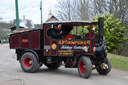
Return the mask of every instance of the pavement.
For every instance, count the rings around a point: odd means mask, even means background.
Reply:
[[[0,44],[0,85],[128,85],[128,72],[116,69],[112,69],[110,73],[107,76],[99,75],[96,70],[93,70],[92,73],[91,77],[88,79],[84,79],[80,77],[79,77],[78,73],[77,68],[64,68],[64,66],[62,66],[57,70],[49,70],[47,67],[43,66],[40,69],[37,73],[27,73],[23,72],[20,66],[20,64],[16,59],[16,57],[15,50],[9,49],[9,45],[7,44]]]
[[[22,80],[18,79],[13,79],[15,80],[12,80],[0,81],[0,85],[24,85]]]

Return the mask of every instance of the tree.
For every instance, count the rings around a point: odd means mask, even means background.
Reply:
[[[88,15],[88,6],[89,0],[62,0],[64,1],[60,0],[62,1],[58,1],[58,5],[59,9],[57,13],[58,17],[62,20],[87,20],[89,18]]]
[[[27,19],[25,24],[28,28],[32,28],[32,21],[28,19]]]
[[[1,16],[0,19],[1,20],[2,20]]]
[[[107,6],[106,1],[107,0],[92,0],[92,2],[93,6],[92,4],[93,7],[91,8],[95,9],[93,11],[93,15],[102,14],[106,11],[107,7],[106,4]]]
[[[122,21],[124,21],[125,20],[128,13],[126,1],[128,0],[110,0],[109,5],[110,3],[109,8],[113,9],[108,13],[113,13],[116,18],[118,18]]]
[[[128,0],[126,0],[126,5],[128,8]]]
[[[82,20],[86,20],[93,17],[94,16],[98,15],[96,14],[101,14],[108,13],[113,14],[117,19],[118,17],[121,21],[125,21],[128,20],[128,1],[126,0],[61,0],[61,1],[59,0],[58,3],[59,10],[58,11],[57,15],[58,15],[60,19],[65,20],[75,20],[73,19],[77,20],[75,19],[79,20],[78,19]]]
[[[14,19],[10,21],[10,24],[16,25],[16,19]],[[22,21],[21,18],[20,20],[19,18],[19,25]]]
[[[122,21],[126,21],[124,20],[128,19],[128,11],[127,6],[128,8],[127,4],[128,6],[127,1],[128,0],[92,0],[93,6],[92,4],[93,7],[92,8],[94,9],[92,13],[94,15],[108,13],[112,14],[117,18],[118,18]]]
[[[0,17],[0,21],[1,23],[3,19]]]
[[[57,16],[62,20],[71,20],[77,17],[76,15],[77,5],[77,0],[73,0],[75,2],[72,2],[72,0],[61,0],[62,1],[58,1],[58,5],[59,9],[57,13]]]
[[[121,23],[120,19],[115,18],[114,15],[110,14],[106,14],[102,15],[98,15],[93,18],[94,21],[97,21],[99,17],[104,17],[104,21],[105,19],[104,24],[104,34],[106,42],[107,48],[107,49],[109,52],[113,52],[114,50],[118,50],[120,48],[121,44],[123,44],[127,39],[124,35],[126,30],[125,29],[123,26],[122,21]]]
[[[81,21],[82,20],[88,20],[89,18],[89,1],[87,0],[81,0],[79,1],[78,10],[78,15]]]

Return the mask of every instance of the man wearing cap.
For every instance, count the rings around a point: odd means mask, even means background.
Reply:
[[[54,39],[61,39],[62,38],[63,30],[62,32],[59,28],[58,30],[58,25],[54,25],[53,30],[52,28],[51,35],[53,36],[50,36]]]

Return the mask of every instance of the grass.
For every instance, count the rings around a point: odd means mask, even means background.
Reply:
[[[112,63],[112,67],[115,68],[123,70],[128,71],[128,57],[121,56],[112,54],[108,54],[108,55],[110,58]]]

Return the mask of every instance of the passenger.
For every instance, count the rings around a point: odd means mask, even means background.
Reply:
[[[51,37],[54,39],[62,39],[62,37],[63,31],[60,29],[58,29],[58,25],[54,25],[54,26],[51,32]]]

